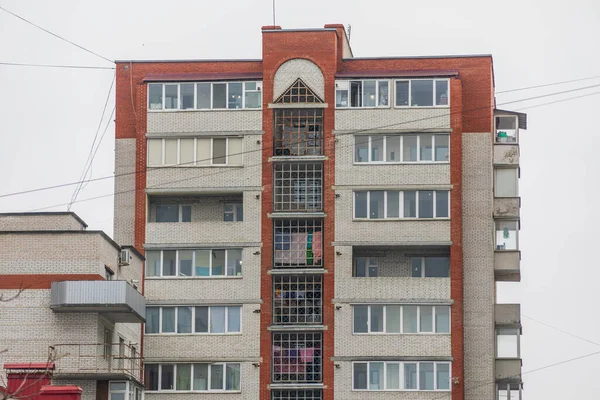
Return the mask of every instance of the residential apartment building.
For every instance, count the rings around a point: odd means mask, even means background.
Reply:
[[[83,400],[141,400],[143,393],[141,367],[142,325],[145,313],[145,300],[141,292],[144,257],[134,247],[121,247],[101,231],[87,230],[86,223],[73,212],[49,212],[45,213],[0,213],[0,365],[4,369],[0,375],[0,385],[6,385],[9,395],[15,398],[38,398],[33,388],[40,388],[42,381],[58,385],[74,385],[83,388]]]
[[[327,25],[321,29],[284,30],[277,26],[262,27],[262,60],[117,61],[115,240],[133,246],[147,257],[143,290],[148,302],[143,351],[147,400],[222,398],[273,400],[360,399],[521,399],[520,322],[519,305],[496,304],[496,281],[520,281],[518,169],[519,163],[518,130],[526,128],[526,115],[495,109],[492,56],[399,57],[355,58],[342,25]]]

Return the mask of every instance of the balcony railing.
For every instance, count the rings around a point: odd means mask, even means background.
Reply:
[[[320,163],[287,163],[283,164],[276,164],[274,171],[274,212],[317,212],[323,209],[322,197],[323,177],[323,165]]]
[[[323,220],[301,220],[292,219],[288,220],[274,220],[274,264],[275,268],[313,268],[323,266]]]
[[[274,333],[272,352],[273,362],[272,381],[276,383],[317,383],[322,381],[322,362],[323,358],[322,333]]]
[[[61,281],[51,283],[51,297],[50,308],[55,312],[73,312],[100,313],[113,322],[141,323],[145,321],[145,297],[126,281]]]
[[[54,377],[58,379],[86,379],[101,380],[134,379],[141,383],[142,359],[137,347],[122,343],[97,343],[73,344],[67,343],[50,346],[55,362]]]
[[[322,275],[304,275],[298,276],[276,275],[273,278],[274,299],[273,306],[273,325],[321,324],[322,324]]]

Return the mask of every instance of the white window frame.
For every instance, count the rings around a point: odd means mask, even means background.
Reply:
[[[438,385],[437,378],[437,372],[438,364],[447,364],[449,367],[449,379],[452,380],[452,363],[448,361],[435,361],[430,361],[352,361],[352,369],[351,386],[353,392],[451,392],[452,388],[451,381],[448,384],[449,389],[437,389]],[[434,368],[433,372],[434,380],[433,384],[434,390],[423,390],[419,389],[420,377],[420,364],[434,363]],[[383,374],[383,389],[369,389],[370,383],[370,363],[384,363]],[[404,368],[405,364],[417,364],[417,381],[416,383],[417,389],[404,389],[405,384],[404,373]],[[354,387],[355,377],[355,364],[367,364],[367,389],[357,389]],[[399,364],[399,389],[387,389],[387,368],[388,364]]]
[[[512,220],[508,219],[504,220],[502,219],[498,219],[494,221],[494,250],[502,252],[506,251],[509,252],[520,251],[519,233],[520,229],[520,220]],[[515,237],[516,243],[516,249],[498,249],[498,240],[497,236],[500,231],[498,229],[497,224],[504,222],[512,222],[516,223]],[[508,231],[511,232],[513,231]]]
[[[352,304],[352,335],[409,335],[449,335],[451,331],[451,305],[433,304],[360,304]],[[403,324],[404,318],[404,306],[417,306],[417,332],[404,332],[404,328]],[[400,332],[387,332],[387,306],[396,306],[400,307]],[[367,332],[355,332],[354,329],[355,326],[354,321],[355,316],[354,309],[355,306],[364,306],[368,307],[367,327]],[[383,306],[383,332],[371,332],[371,306]],[[449,307],[449,332],[437,332],[437,324],[436,319],[437,307]],[[433,332],[421,332],[421,306],[429,306],[433,307],[432,316],[432,322]]]
[[[233,219],[230,221],[223,221],[226,222],[243,222],[243,219],[239,220],[238,210],[237,206],[241,205],[242,207],[242,218],[243,216],[243,202],[239,201],[241,202],[228,202],[223,205],[224,209],[223,211],[224,215],[229,214],[231,214]],[[227,206],[232,206],[233,210],[234,211],[227,211]]]
[[[519,197],[519,184],[520,174],[520,170],[517,166],[517,168],[494,168],[494,197],[499,198],[512,198]],[[514,184],[514,188],[515,195],[507,197],[505,196],[498,196],[497,189],[498,191],[498,182],[497,177],[498,171],[509,171],[514,172],[515,176]]]
[[[426,278],[426,271],[425,260],[428,258],[436,258],[447,257],[445,256],[435,256],[431,255],[433,256],[422,256],[412,257],[410,258],[411,266],[411,270],[412,268],[412,260],[415,259],[419,259],[421,263],[421,276],[419,277],[413,277],[416,278]],[[412,270],[411,272],[411,278],[412,276]],[[449,261],[449,256],[448,259]]]
[[[184,82],[149,82],[147,85],[147,112],[178,112],[201,111],[224,110],[262,110],[262,81],[257,81],[251,80],[249,81],[220,81],[208,82],[204,81]],[[201,109],[197,108],[197,98],[198,100],[197,87],[197,83],[206,83],[210,84],[210,109]],[[242,108],[229,108],[229,86],[234,83],[242,83]],[[194,101],[193,108],[183,109],[181,103],[181,84],[194,84]],[[246,83],[256,82],[257,85],[257,89],[247,91],[254,93],[261,93],[261,98],[259,102],[260,106],[256,108],[247,108],[245,98],[246,92]],[[226,84],[226,103],[225,108],[214,108],[213,101],[213,96],[214,92],[213,87],[216,84]],[[162,109],[150,109],[150,94],[149,85],[162,85]],[[177,85],[177,94],[178,108],[166,109],[165,104],[166,99],[165,92],[165,85]]]
[[[521,384],[516,382],[509,382],[505,383],[497,383],[496,386],[496,399],[500,399],[499,394],[500,389],[500,385],[507,385],[508,387],[507,393],[508,395],[507,400],[521,400],[522,396],[521,388]],[[517,397],[515,398],[511,397],[511,391],[517,391]],[[514,390],[513,387],[517,387]]]
[[[148,168],[171,167],[242,167],[244,164],[244,153],[245,153],[243,137],[230,136],[226,137],[217,137],[205,138],[201,137],[189,138],[184,137],[176,138],[148,138],[147,148],[148,147],[146,164]],[[230,139],[242,139],[242,149],[241,154],[242,160],[241,164],[229,164],[229,143]],[[181,164],[181,139],[194,139],[194,160],[185,164]],[[214,163],[213,148],[214,150],[214,139],[226,139],[226,145],[225,164],[218,164]],[[162,140],[161,149],[161,165],[151,165],[150,162],[149,148],[151,140]],[[166,140],[177,140],[177,157],[176,155],[177,160],[176,164],[166,164]],[[210,160],[203,159],[199,161],[197,151],[198,139],[210,139]],[[210,161],[210,164],[204,165],[200,165],[197,163],[203,161]]]
[[[192,208],[192,204],[167,203],[157,203],[155,206],[154,213],[155,213],[154,217],[154,221],[151,222],[154,223],[189,223],[193,222],[192,219],[189,221],[184,222],[182,221],[183,217],[183,207],[190,207],[190,215],[191,217]],[[160,222],[156,221],[157,217],[156,212],[157,214],[157,210],[156,207],[160,205],[174,205],[178,206],[178,221],[176,222]],[[161,259],[161,263],[162,265],[162,261]]]
[[[369,274],[369,266],[371,266],[371,261],[375,261],[374,263],[377,270],[377,277],[379,276],[380,268],[379,262],[379,258],[377,257],[370,257],[356,256],[358,257],[354,257],[353,263],[353,267],[352,276],[356,278],[372,278]],[[362,258],[366,260],[366,268],[365,275],[364,277],[360,277],[356,276],[356,261],[360,258]]]
[[[397,164],[450,164],[450,132],[439,132],[437,133],[410,133],[395,135],[354,135],[354,141],[353,164],[358,165],[363,165],[368,164],[373,165],[388,164],[392,165]],[[417,136],[417,161],[404,161],[404,136]],[[437,136],[443,136],[441,135],[448,136],[448,160],[440,161],[435,161],[435,152],[436,148],[435,144]],[[387,137],[396,136],[400,138],[400,147],[399,151],[400,161],[387,161]],[[368,161],[356,161],[356,136],[368,137]],[[421,160],[420,142],[423,135],[432,135],[432,160]],[[383,161],[372,161],[372,141],[374,137],[376,138],[383,137]]]
[[[521,359],[521,345],[520,341],[521,337],[520,328],[512,326],[498,326],[495,330],[495,354],[496,358],[507,359]],[[516,349],[517,357],[505,357],[499,355],[499,347],[498,336],[516,336]],[[503,330],[512,330],[516,331],[516,335],[502,335],[498,334]]]
[[[336,86],[335,90],[336,94],[335,104],[335,108],[340,109],[360,109],[391,108],[391,101],[392,97],[391,94],[392,90],[390,86],[392,80],[386,79],[371,78],[373,79],[360,79],[338,80],[335,81]],[[364,106],[364,101],[361,97],[361,105],[352,107],[351,105],[351,98],[350,94],[351,90],[351,82],[361,82],[361,96],[363,96],[364,94],[364,85],[365,81],[375,81],[376,85],[376,96],[375,100],[376,104],[375,106]],[[380,105],[380,82],[388,82],[388,105]],[[348,100],[348,106],[337,106],[337,91],[346,91]],[[342,84],[348,87],[345,89],[338,89],[338,84]]]
[[[144,335],[151,336],[189,335],[204,336],[222,336],[241,335],[243,330],[243,305],[218,305],[212,304],[210,305],[182,305],[172,306],[168,305],[162,306],[148,306],[151,308],[155,308],[159,310],[158,332],[154,333],[144,333]],[[211,309],[214,307],[225,307],[225,332],[211,332],[210,327]],[[192,327],[191,332],[187,333],[177,333],[178,315],[178,307],[192,307],[191,321]],[[195,327],[196,307],[208,307],[208,332],[196,332]],[[162,332],[163,308],[175,308],[175,317],[174,322],[175,332]],[[229,308],[240,308],[239,319],[240,332],[229,332]]]
[[[243,378],[242,362],[227,362],[205,363],[200,362],[198,363],[147,363],[151,365],[158,365],[158,390],[150,390],[146,389],[145,392],[154,393],[160,392],[167,393],[241,393]],[[194,364],[204,364],[208,365],[208,376],[207,387],[210,389],[204,390],[193,390]],[[226,372],[227,364],[238,364],[240,367],[240,390],[226,390]],[[177,365],[190,365],[190,386],[191,390],[176,390],[177,380]],[[161,389],[162,379],[162,365],[173,365],[173,377],[174,389]],[[209,387],[212,381],[212,365],[223,365],[223,389],[213,389]]]
[[[399,217],[387,217],[388,213],[387,205],[388,201],[388,192],[397,192],[394,190],[380,190],[384,192],[384,217],[380,218],[370,218],[370,193],[373,191],[380,191],[378,190],[358,190],[353,192],[353,221],[368,221],[391,220],[421,220],[425,221],[432,220],[449,220],[451,216],[450,214],[451,210],[451,198],[449,190],[431,190],[433,193],[433,217],[431,218],[419,217],[419,192],[424,191],[430,191],[428,190],[414,190],[416,193],[416,206],[415,208],[416,216],[412,217],[404,216],[404,191],[399,191]],[[448,217],[437,217],[437,192],[440,191],[448,192]],[[367,192],[367,217],[356,217],[356,192]],[[413,190],[408,191],[413,193]]]
[[[230,250],[241,250],[243,255],[243,248],[192,248],[188,249],[147,249],[147,251],[160,251],[160,264],[159,268],[160,276],[144,276],[148,279],[155,279],[159,278],[168,279],[188,279],[192,278],[199,279],[229,279],[234,278],[241,279],[243,276],[243,263],[242,268],[241,275],[227,275],[227,264]],[[210,275],[207,276],[195,275],[196,269],[196,250],[205,251],[210,251],[211,253],[209,269]],[[192,251],[192,276],[180,276],[180,261],[179,257],[180,251]],[[223,275],[212,275],[213,268],[212,263],[212,250],[225,250],[224,273]],[[176,260],[175,258],[176,271],[175,275],[163,275],[164,251],[172,251],[176,251]]]
[[[394,108],[402,109],[413,108],[450,108],[451,102],[451,93],[450,83],[451,83],[449,78],[440,78],[430,77],[432,78],[410,79],[396,79],[393,81],[394,89]],[[421,81],[423,80],[433,80],[433,101],[432,106],[412,106],[412,81]],[[402,106],[396,104],[396,100],[398,97],[396,89],[396,82],[409,82],[408,103],[410,104]],[[448,101],[446,105],[436,105],[436,91],[437,81],[447,81],[448,93]]]

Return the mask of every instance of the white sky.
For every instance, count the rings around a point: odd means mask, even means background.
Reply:
[[[321,27],[327,23],[352,24],[351,44],[356,57],[493,53],[497,91],[599,75],[600,2],[596,0],[572,0],[567,3],[554,0],[507,0],[495,3],[477,0],[410,2],[375,0],[277,0],[277,24],[287,28]],[[599,168],[596,149],[600,142],[596,120],[600,102],[599,95],[527,110],[530,129],[521,135],[521,166],[522,228],[520,238],[522,253],[522,283],[499,284],[498,302],[521,302],[523,314],[600,344],[600,320],[596,313],[599,297],[600,267],[588,257],[598,239],[592,228],[600,222],[597,185]],[[261,58],[261,26],[272,24],[271,0],[230,0],[226,2],[131,0],[76,1],[72,0],[0,0],[0,5],[110,59],[150,59]],[[113,74],[111,70],[74,70],[0,66],[0,194],[77,181],[87,157]],[[0,10],[0,62],[15,62],[107,66],[111,64],[57,39]],[[597,398],[597,372],[600,355],[524,375],[524,400]],[[524,372],[599,350],[600,345],[594,345],[523,318],[522,356]],[[26,211],[69,202],[73,187],[0,199],[0,212]],[[75,204],[73,209],[94,229],[102,229],[112,235],[113,198],[109,197]],[[110,176],[114,170],[114,124],[110,126],[93,163],[93,177]],[[499,103],[587,85],[600,84],[600,78],[577,83],[496,96]],[[79,196],[79,200],[112,193],[113,180],[90,183]],[[600,90],[596,89],[506,106],[513,109]],[[569,213],[558,215],[555,211],[566,207]],[[107,110],[107,117],[114,104],[114,94]]]

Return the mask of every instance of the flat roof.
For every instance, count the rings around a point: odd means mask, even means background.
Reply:
[[[204,62],[208,63],[213,62],[262,62],[262,59],[149,59],[145,60],[115,60],[114,63],[167,63],[200,62]]]
[[[74,218],[86,228],[89,226],[74,212],[64,212],[58,211],[56,212],[18,212],[0,213],[0,217],[5,216],[44,216],[49,215],[64,216],[68,215]]]
[[[43,235],[50,234],[54,235],[67,234],[82,235],[94,235],[98,234],[102,237],[115,248],[119,251],[121,250],[121,246],[120,246],[111,238],[104,231],[98,230],[11,230],[0,230],[0,235]]]

